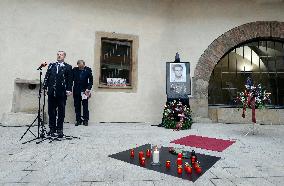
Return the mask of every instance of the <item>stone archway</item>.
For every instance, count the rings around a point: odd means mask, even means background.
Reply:
[[[208,118],[208,86],[211,74],[215,66],[222,57],[232,48],[240,44],[253,39],[258,38],[273,38],[284,39],[284,22],[270,21],[259,21],[245,24],[234,28],[224,33],[211,43],[201,56],[197,64],[194,72],[194,76],[192,80],[193,85],[193,97],[190,102],[194,117],[197,118]]]

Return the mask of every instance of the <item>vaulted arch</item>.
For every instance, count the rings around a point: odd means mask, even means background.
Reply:
[[[194,72],[193,83],[193,97],[192,101],[193,111],[196,116],[208,118],[208,86],[211,74],[215,66],[222,57],[229,51],[236,46],[248,41],[258,38],[265,38],[284,39],[284,22],[270,21],[258,21],[244,24],[240,26],[234,28],[226,32],[213,41],[204,52],[199,59]]]

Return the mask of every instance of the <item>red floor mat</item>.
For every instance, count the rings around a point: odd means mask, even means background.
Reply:
[[[226,140],[213,138],[198,136],[194,135],[190,135],[170,142],[173,143],[188,146],[204,149],[221,152],[227,148],[235,142],[236,141],[230,140]]]

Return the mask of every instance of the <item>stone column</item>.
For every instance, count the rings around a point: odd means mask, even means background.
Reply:
[[[193,77],[192,79],[193,93],[193,97],[189,100],[192,112],[192,115],[195,122],[201,122],[204,120],[208,120],[206,121],[207,123],[209,119],[208,112],[208,81],[205,81],[201,79],[197,79]]]

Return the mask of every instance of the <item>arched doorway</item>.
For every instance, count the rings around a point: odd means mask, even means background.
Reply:
[[[249,41],[256,39],[275,39],[284,40],[284,22],[269,21],[259,22],[254,22],[245,24],[234,28],[223,34],[211,43],[202,55],[199,60],[197,64],[194,72],[193,83],[193,98],[191,101],[192,109],[194,113],[195,117],[199,117],[208,118],[208,87],[210,78],[212,73],[215,66],[220,60],[224,56],[232,49]]]
[[[269,94],[270,92],[271,103],[267,106],[270,108],[284,108],[284,84],[282,83],[284,80],[284,41],[270,38],[271,39],[256,39],[249,41],[231,49],[227,54],[225,54],[215,66],[209,81],[208,92],[208,102],[209,106],[230,107],[236,107],[238,106],[235,100],[238,92],[244,91],[244,84],[247,78],[250,77],[256,86],[260,84]]]

